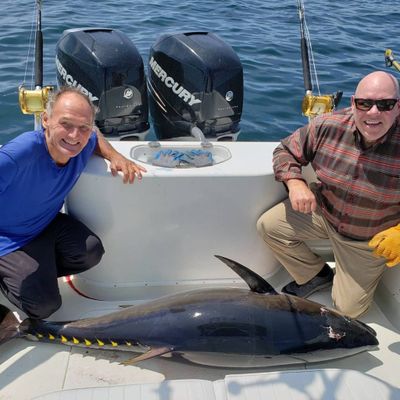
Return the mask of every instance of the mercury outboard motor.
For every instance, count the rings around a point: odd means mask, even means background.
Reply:
[[[150,50],[148,72],[149,104],[153,122],[154,131],[158,139],[190,140],[193,133],[193,128],[200,129],[208,140],[235,140],[239,133],[239,124],[242,112],[243,96],[243,69],[239,58],[232,48],[214,34],[206,32],[193,32],[171,35],[162,35]]]
[[[59,86],[69,85],[78,87],[91,98],[94,104],[100,108],[96,116],[96,124],[102,132],[108,139],[123,140],[143,140],[149,129],[148,116],[148,103],[143,61],[132,41],[124,34],[117,30],[98,28],[81,28],[65,30],[56,47],[57,82]]]

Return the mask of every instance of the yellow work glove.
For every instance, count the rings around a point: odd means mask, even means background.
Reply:
[[[387,259],[389,261],[385,264],[389,267],[392,267],[400,263],[400,224],[385,230],[373,236],[369,243],[369,247],[374,248],[373,254],[377,256],[381,256]]]

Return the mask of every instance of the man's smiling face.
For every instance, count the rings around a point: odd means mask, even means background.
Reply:
[[[380,111],[375,103],[370,109],[364,111],[357,108],[354,99],[376,100],[389,99],[399,99],[398,86],[391,75],[381,71],[378,71],[369,75],[361,81],[357,88],[355,95],[352,98],[352,107],[357,128],[367,143],[374,143],[386,134],[393,124],[395,120],[400,113],[400,106],[398,100],[392,110],[384,111]]]
[[[48,149],[51,156],[57,165],[64,165],[73,157],[79,154],[88,142],[90,135],[93,130],[93,113],[91,108],[87,101],[79,93],[67,92],[61,95],[57,100],[50,115],[45,112],[42,119],[43,126],[45,130],[45,136]]]

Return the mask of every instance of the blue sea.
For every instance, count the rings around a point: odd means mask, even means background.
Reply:
[[[44,38],[44,84],[56,84],[54,56],[56,43],[65,29],[85,27],[105,27],[121,30],[131,39],[139,51],[147,68],[149,49],[159,36],[165,33],[200,31],[209,31],[218,35],[237,52],[242,62],[244,73],[244,105],[239,140],[274,141],[286,136],[308,120],[301,114],[301,103],[304,93],[300,48],[300,31],[296,0],[221,0],[127,0],[123,1],[107,0],[42,0],[42,27]],[[385,66],[384,53],[387,47],[400,56],[399,22],[400,18],[399,1],[359,0],[334,1],[304,0],[305,14],[311,40],[321,93],[331,94],[339,90],[344,92],[340,106],[347,107],[356,84],[363,75],[376,69],[391,71]],[[32,86],[33,56],[33,28],[35,15],[35,0],[2,0],[0,20],[0,116],[1,120],[0,145],[24,131],[32,129],[32,117],[21,114],[18,104],[18,86],[23,83],[28,87]],[[394,75],[400,76],[393,68]]]

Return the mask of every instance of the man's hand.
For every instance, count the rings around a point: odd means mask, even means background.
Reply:
[[[118,171],[121,171],[123,175],[123,183],[133,183],[136,176],[140,181],[142,178],[142,172],[146,172],[146,169],[130,160],[125,157],[113,148],[113,146],[105,139],[103,135],[97,127],[95,127],[95,131],[97,136],[97,145],[95,151],[95,153],[101,156],[106,159],[110,162],[110,167],[112,175],[114,176],[118,175]]]
[[[121,171],[123,175],[123,183],[133,183],[136,176],[140,181],[142,178],[142,172],[146,172],[146,169],[121,155],[120,153],[115,153],[110,159],[110,169],[113,176],[117,176],[119,171]]]
[[[303,213],[310,213],[316,210],[317,205],[315,196],[308,186],[303,180],[297,179],[291,179],[285,182],[289,191],[289,199],[294,210]]]
[[[386,258],[388,262],[385,264],[389,267],[392,267],[400,263],[400,223],[398,225],[380,232],[373,237],[370,241],[368,245],[374,249],[373,254],[379,257],[380,256]]]

